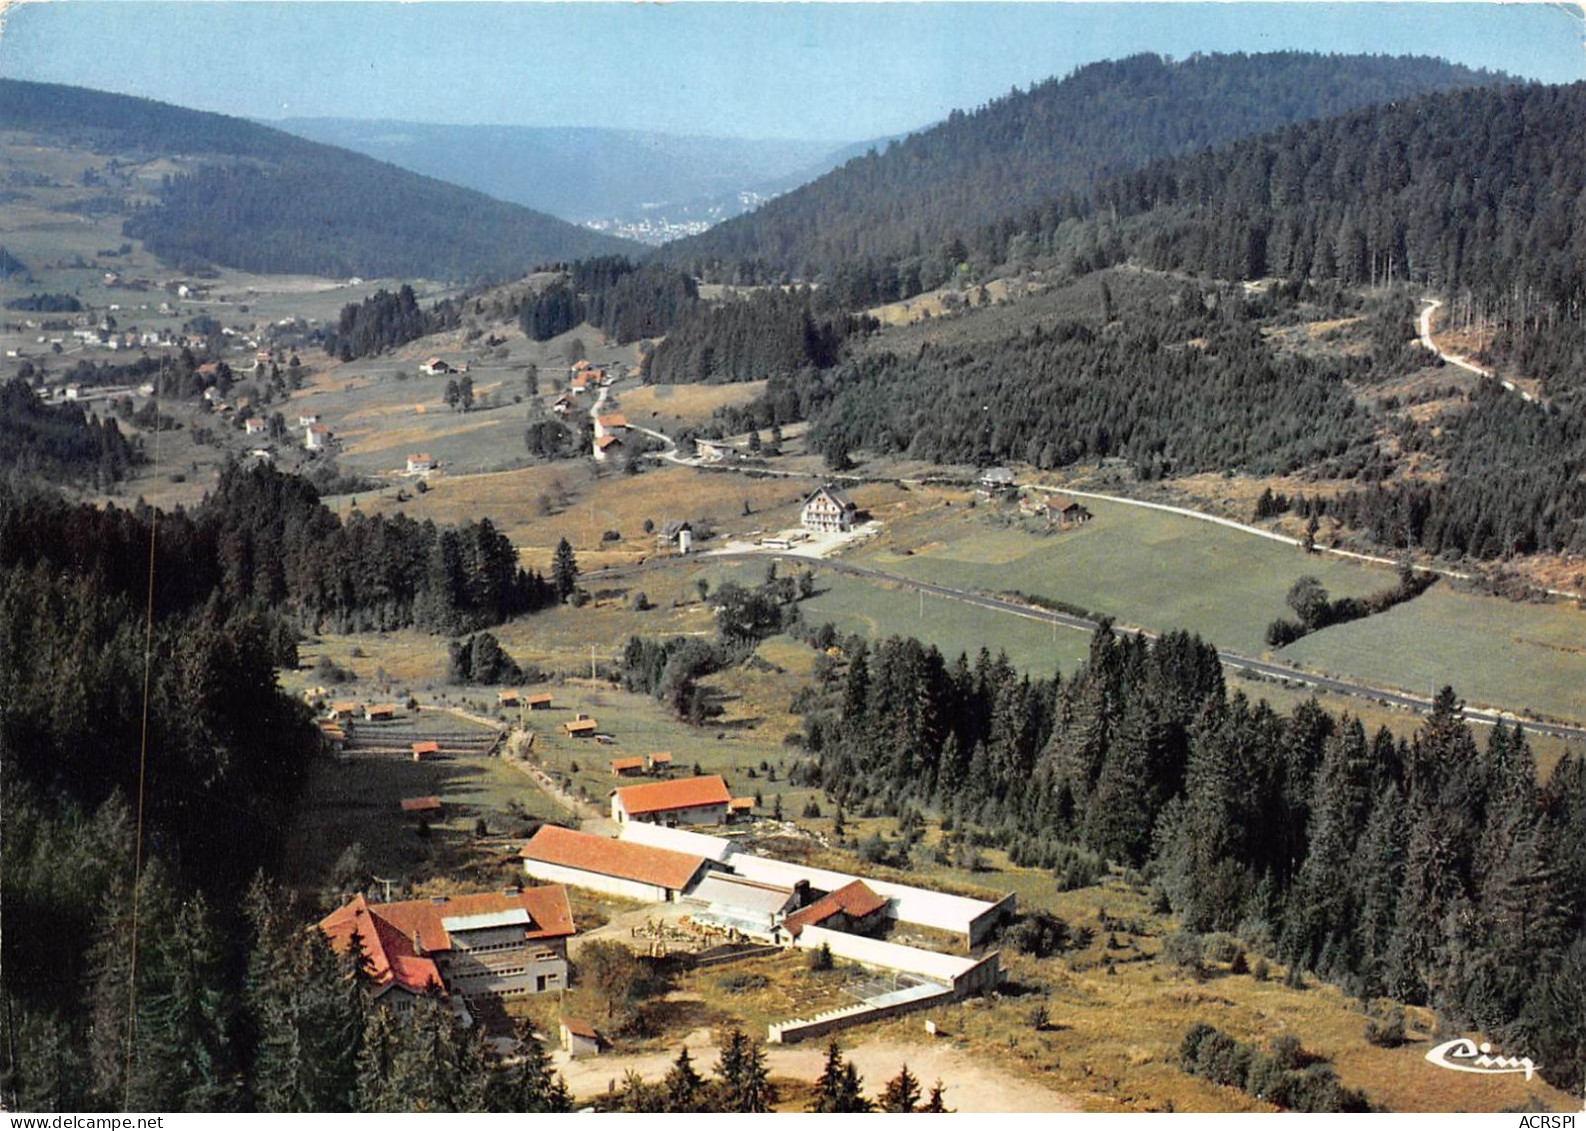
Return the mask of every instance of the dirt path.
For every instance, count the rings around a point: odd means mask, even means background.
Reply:
[[[927,1091],[935,1080],[941,1079],[948,1108],[964,1113],[1046,1113],[1083,1111],[1077,1097],[1049,1090],[986,1062],[984,1058],[947,1043],[907,1045],[886,1041],[868,1041],[850,1048],[844,1053],[858,1068],[867,1094],[876,1095],[905,1062]],[[676,1056],[676,1047],[669,1051],[622,1056],[604,1056],[569,1062],[561,1052],[552,1057],[576,1098],[588,1098],[604,1092],[613,1083],[617,1088],[630,1068],[650,1080],[662,1078]],[[818,1041],[788,1046],[766,1045],[767,1062],[772,1076],[809,1080],[819,1076],[825,1057],[825,1045]],[[708,1072],[719,1054],[707,1029],[691,1032],[684,1040],[699,1071]]]

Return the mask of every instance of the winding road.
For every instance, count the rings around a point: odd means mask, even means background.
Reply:
[[[1446,362],[1482,377],[1497,379],[1504,389],[1517,394],[1527,402],[1542,403],[1539,398],[1522,389],[1508,379],[1496,378],[1495,374],[1461,357],[1446,352],[1437,345],[1431,334],[1431,317],[1434,311],[1443,305],[1441,301],[1427,297],[1422,299],[1423,307],[1419,320],[1419,332],[1421,345]]]

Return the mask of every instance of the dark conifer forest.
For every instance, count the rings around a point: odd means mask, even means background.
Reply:
[[[869,803],[892,815],[922,809],[949,817],[955,845],[985,832],[1018,863],[1064,871],[1077,848],[1152,875],[1163,900],[1189,932],[1228,931],[1357,995],[1432,1005],[1458,1028],[1474,1028],[1529,1051],[1552,1084],[1576,1091],[1586,1078],[1586,889],[1586,761],[1571,753],[1541,785],[1523,729],[1499,726],[1478,742],[1446,687],[1416,737],[1407,742],[1307,702],[1285,716],[1226,689],[1214,647],[1179,632],[1149,642],[1102,627],[1093,637],[1087,662],[1067,678],[1031,679],[987,652],[950,661],[917,640],[892,638],[871,647],[857,637],[839,641],[846,663],[832,666],[806,717],[806,745],[818,758],[821,783],[849,812]],[[810,635],[819,646],[837,642],[828,628]]]
[[[949,250],[954,239],[981,225],[1008,220],[1010,229],[1027,225],[1018,218],[1067,192],[1082,193],[1109,177],[1170,154],[1191,152],[1277,127],[1428,92],[1498,81],[1498,77],[1426,58],[1318,55],[1290,52],[1259,55],[1199,55],[1177,63],[1149,55],[1091,64],[968,112],[955,111],[945,122],[850,163],[745,215],[660,249],[665,260],[695,265],[729,283],[836,274],[841,269],[882,271],[886,279],[862,301],[890,301],[907,295],[939,285],[963,258]]]

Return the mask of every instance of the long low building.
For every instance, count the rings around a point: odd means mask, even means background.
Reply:
[[[976,947],[986,940],[1000,921],[1014,912],[1016,897],[1012,892],[995,903],[887,881],[863,878],[864,885],[889,902],[883,914],[899,922],[961,934],[969,948]],[[837,892],[863,877],[773,859],[748,853],[732,852],[725,862],[736,874],[764,883],[787,886],[803,881],[812,889],[823,892]]]
[[[995,901],[976,899],[894,882],[873,879],[770,858],[742,851],[729,839],[666,826],[635,821],[622,826],[622,840],[702,856],[725,866],[737,875],[762,884],[791,889],[803,884],[816,893],[836,893],[860,881],[872,892],[887,901],[881,914],[894,921],[960,934],[969,948],[980,946],[992,933],[999,922],[1015,913],[1016,896],[1011,893]]]
[[[646,902],[668,902],[690,888],[710,864],[706,858],[628,841],[612,839],[545,824],[520,851],[527,875],[550,882],[568,884]]]
[[[712,775],[657,782],[618,789],[613,792],[611,806],[612,820],[620,824],[639,821],[668,825],[721,824],[726,821],[731,795],[722,776]]]

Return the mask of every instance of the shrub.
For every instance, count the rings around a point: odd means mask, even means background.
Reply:
[[[1178,972],[1198,979],[1204,976],[1202,940],[1198,934],[1186,931],[1176,931],[1165,938],[1160,956]]]
[[[1251,971],[1252,977],[1259,982],[1264,982],[1270,979],[1270,965],[1264,957],[1258,957]]]
[[[1364,1030],[1364,1038],[1371,1045],[1382,1048],[1398,1048],[1406,1042],[1406,1021],[1404,1011],[1401,1007],[1395,1004],[1388,1011],[1386,1017],[1380,1018],[1372,1017],[1367,1020]]]
[[[745,992],[764,988],[768,983],[768,979],[762,974],[746,971],[737,971],[723,976],[717,979],[717,986],[729,992]]]
[[[820,946],[807,952],[807,966],[810,971],[818,972],[832,970],[834,962],[829,945],[824,942]]]

